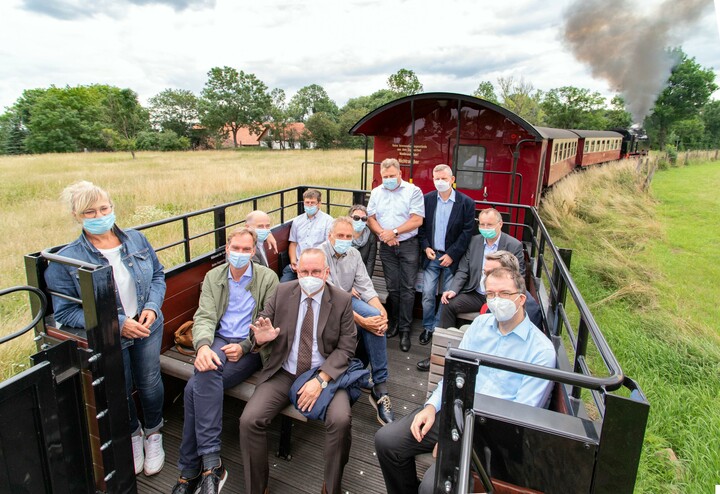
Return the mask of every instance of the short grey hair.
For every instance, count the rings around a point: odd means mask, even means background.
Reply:
[[[246,224],[250,223],[254,224],[257,220],[258,216],[259,216],[263,215],[268,217],[269,220],[269,215],[263,211],[259,210],[255,210],[247,214],[245,220]]]
[[[356,204],[352,206],[351,206],[349,210],[348,215],[352,215],[355,211],[361,211],[367,214],[367,210],[366,206],[360,204]]]
[[[479,214],[479,217],[483,215],[489,214],[493,214],[498,222],[502,222],[503,220],[501,213],[494,208],[486,208],[488,209],[481,210]]]
[[[450,173],[451,177],[453,175],[452,168],[446,164],[439,164],[434,167],[433,172],[433,173],[446,172]]]
[[[380,167],[381,171],[385,170],[391,167],[395,167],[399,172],[401,171],[401,167],[399,161],[396,159],[392,158],[388,158],[384,160],[381,163]]]
[[[487,254],[485,257],[486,260],[498,261],[503,268],[510,269],[519,272],[520,270],[519,262],[516,256],[510,252],[505,250],[499,250],[496,252]]]
[[[328,260],[323,250],[316,248],[309,248],[302,251],[300,256],[298,260],[298,265],[304,256],[308,255],[318,255],[322,256],[325,268],[329,268]]]
[[[61,194],[61,199],[68,207],[73,215],[78,215],[100,200],[106,199],[112,206],[113,204],[107,191],[96,185],[88,181],[80,181],[66,187]]]
[[[341,224],[345,224],[348,225],[352,230],[353,226],[353,221],[350,217],[346,216],[342,216],[333,220],[330,231],[331,233],[335,233],[337,226]]]

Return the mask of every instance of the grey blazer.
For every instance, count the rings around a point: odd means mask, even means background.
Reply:
[[[482,261],[484,254],[484,237],[481,235],[474,235],[471,240],[468,249],[461,260],[452,282],[450,289],[456,293],[468,293],[476,290],[479,286],[482,275]],[[522,276],[525,277],[525,263],[522,243],[513,237],[503,232],[498,241],[498,250],[505,250],[514,254],[518,259]]]

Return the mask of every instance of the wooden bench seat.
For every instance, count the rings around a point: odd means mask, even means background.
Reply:
[[[165,374],[187,381],[194,374],[194,357],[181,354],[174,347],[164,353],[160,357],[161,371]],[[225,389],[225,394],[232,397],[247,402],[254,392],[257,380],[257,372],[241,383],[231,388]],[[289,405],[280,412],[284,415],[293,419],[306,422],[307,418],[303,415],[292,405]]]

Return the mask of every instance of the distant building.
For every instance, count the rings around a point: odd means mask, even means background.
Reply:
[[[311,149],[315,148],[315,142],[308,139],[305,124],[301,122],[290,123],[280,132],[276,136],[271,125],[266,125],[264,130],[259,138],[260,146],[265,147],[269,147],[272,149]]]
[[[237,132],[237,143],[238,147],[245,147],[260,146],[260,139],[262,134],[256,134],[250,131],[250,129],[246,127],[240,127]],[[222,143],[221,148],[232,148],[234,145],[231,127],[229,125],[225,127],[225,131],[227,134],[227,138]]]

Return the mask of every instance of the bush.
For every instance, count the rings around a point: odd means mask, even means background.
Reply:
[[[669,163],[671,166],[677,166],[677,159],[678,155],[677,148],[673,145],[668,144],[665,149],[667,154],[667,155]]]

